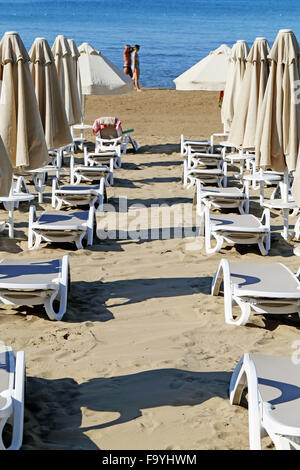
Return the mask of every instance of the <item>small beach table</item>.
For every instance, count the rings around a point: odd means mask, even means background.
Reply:
[[[15,203],[18,202],[28,202],[34,199],[35,196],[31,194],[25,193],[15,193],[6,197],[0,197],[0,202],[5,203],[5,207],[7,208],[9,217],[8,220],[9,238],[14,238],[14,213]]]
[[[45,187],[44,183],[46,174],[54,174],[57,178],[58,181],[61,173],[65,173],[66,169],[61,167],[56,167],[51,165],[47,165],[47,166],[26,172],[28,175],[32,174],[33,176],[34,184],[35,188],[38,193],[38,202],[41,203],[43,202],[43,194]]]
[[[253,161],[255,157],[254,156],[253,154],[249,153],[251,149],[247,149],[239,148],[227,141],[223,141],[219,144],[223,147],[222,152],[223,159],[225,162],[229,162],[232,164],[236,163],[236,162],[240,164],[240,172],[236,175],[233,177],[238,178],[241,180],[243,179],[245,163],[247,165],[248,163]],[[226,149],[228,149],[229,148],[233,149],[232,148],[236,149],[236,153],[232,153],[226,154]]]
[[[72,126],[72,135],[75,146],[76,144],[81,150],[84,143],[85,141],[86,143],[86,139],[84,135],[85,131],[93,128],[93,126],[91,125],[80,123],[82,124],[76,124]],[[74,130],[76,130],[80,131],[80,137],[75,137],[74,134]]]

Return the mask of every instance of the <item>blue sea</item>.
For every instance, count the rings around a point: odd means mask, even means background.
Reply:
[[[199,0],[150,0],[129,0],[123,1],[93,0],[15,0],[11,2],[0,0],[0,36],[6,31],[17,31],[28,50],[36,37],[46,37],[51,47],[58,33],[74,39],[77,45],[87,41],[122,70],[123,64],[123,49],[125,44],[140,44],[141,86],[147,87],[174,88],[173,79],[207,55],[212,50],[225,43],[231,46],[239,39],[247,40],[249,47],[257,36],[265,36],[271,46],[280,28],[291,28],[300,41],[300,0],[269,0],[265,2],[258,0],[213,0],[209,1]]]

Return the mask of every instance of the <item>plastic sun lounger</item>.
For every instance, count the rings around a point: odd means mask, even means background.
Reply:
[[[184,139],[184,135],[182,134],[181,133],[180,140],[180,152],[183,156],[187,155],[189,146],[193,148],[195,150],[204,152],[211,147],[210,142],[207,140],[200,140]]]
[[[225,241],[226,242],[232,244],[258,244],[260,251],[262,255],[267,255],[270,249],[271,238],[270,225],[270,213],[269,209],[265,209],[260,220],[252,214],[218,214],[214,215],[210,213],[210,209],[206,206],[204,209],[205,217],[205,243],[206,253],[210,254],[220,251]],[[213,248],[211,241],[212,237],[216,240],[216,244]]]
[[[229,324],[241,326],[246,324],[250,318],[251,310],[259,314],[286,314],[297,313],[300,317],[300,283],[297,277],[299,272],[295,275],[284,265],[280,263],[231,263],[226,259],[222,259],[213,279],[211,289],[211,294],[217,296],[220,291],[221,283],[223,282],[225,321]],[[235,303],[241,308],[241,316],[234,318],[232,308]]]
[[[248,210],[248,196],[246,193],[244,187],[243,190],[236,187],[228,187],[224,188],[216,187],[202,187],[200,179],[196,181],[196,192],[197,212],[201,217],[204,211],[202,206],[208,206],[209,208],[224,209],[238,209],[241,214],[245,214]]]
[[[103,176],[98,185],[63,185],[59,187],[57,185],[57,179],[53,177],[52,186],[52,207],[56,209],[56,210],[60,210],[63,204],[70,206],[79,206],[84,205],[95,206],[96,203],[98,203],[97,211],[99,212],[103,211],[103,203],[106,196],[105,187],[105,180]]]
[[[96,135],[96,139],[95,152],[97,153],[103,151],[115,151],[117,154],[116,168],[121,168],[122,163],[121,158],[122,154],[127,154],[127,146],[129,143],[132,145],[134,152],[137,152],[138,146],[136,140],[131,137],[130,134],[133,130],[122,131],[120,126],[117,130],[113,125],[108,125],[104,128],[100,129]]]
[[[23,438],[24,412],[24,400],[25,378],[25,355],[24,351],[18,351],[15,357],[12,348],[0,343],[0,450],[17,450],[21,449]],[[3,431],[7,423],[12,426],[12,433],[11,440],[7,448],[3,441]]]
[[[229,392],[231,404],[236,405],[240,404],[244,389],[248,387],[248,406],[249,438],[251,450],[261,450],[261,438],[265,433],[271,438],[277,450],[300,450],[300,383],[299,364],[295,364],[290,357],[252,354],[246,353],[239,362],[232,375]]]
[[[114,168],[118,168],[118,154],[114,151],[106,151],[92,152],[88,152],[87,146],[84,146],[84,167],[97,166],[106,167],[110,172],[108,177],[106,177],[106,184],[113,185]]]
[[[48,261],[5,259],[0,260],[0,301],[5,304],[10,305],[43,305],[50,320],[61,320],[66,311],[67,305],[68,286],[69,278],[69,260],[68,255],[64,255],[61,259],[57,259]],[[59,306],[54,308],[54,301],[59,301]]]
[[[198,152],[193,154],[189,145],[188,147],[187,159],[183,163],[183,180],[184,186],[191,187],[196,183],[197,179],[201,180],[202,184],[210,184],[215,183],[221,186],[222,184],[227,185],[227,164],[225,163],[221,154],[203,153]]]
[[[100,181],[103,177],[105,180],[105,185],[113,185],[113,160],[110,166],[106,165],[89,165],[87,162],[82,165],[75,165],[74,161],[74,157],[71,157],[70,166],[70,179],[72,186],[73,184],[77,185],[81,183],[81,181],[85,181],[89,182],[96,181]]]
[[[87,245],[89,246],[93,244],[93,232],[95,220],[95,210],[93,206],[90,207],[89,211],[67,212],[61,211],[44,211],[37,219],[35,206],[30,206],[29,217],[28,248],[31,249],[37,249],[42,241],[53,242],[75,242],[77,249],[82,249],[83,247],[82,242],[83,238],[87,237]]]

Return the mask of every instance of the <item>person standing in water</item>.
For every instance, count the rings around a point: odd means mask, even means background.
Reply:
[[[138,53],[140,49],[140,46],[136,44],[132,49],[133,49],[132,57],[133,75],[134,85],[137,91],[141,91],[141,89],[139,85],[140,69],[140,65]]]
[[[123,56],[124,60],[124,64],[123,69],[124,73],[128,75],[132,78],[133,76],[131,65],[132,61],[131,60],[131,54],[133,50],[133,48],[129,45],[127,44],[124,49]]]

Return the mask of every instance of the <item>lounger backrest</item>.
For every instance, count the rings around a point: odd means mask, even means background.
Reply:
[[[122,133],[119,128],[117,129],[116,130],[114,126],[109,126],[104,128],[99,131],[99,137],[103,139],[115,139],[121,136],[122,134]]]

